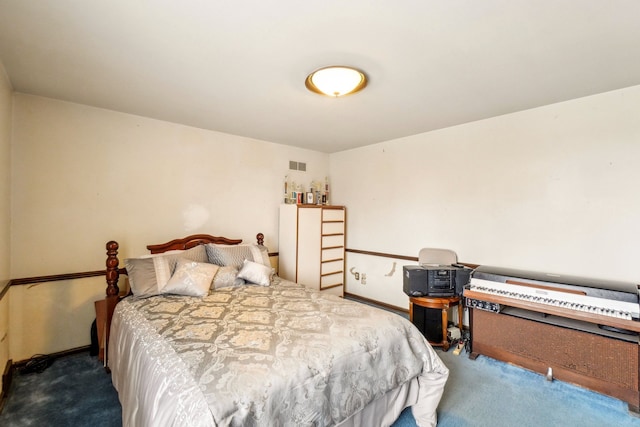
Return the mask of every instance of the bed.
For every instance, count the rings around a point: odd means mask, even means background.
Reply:
[[[332,295],[321,294],[280,278],[272,272],[260,233],[257,244],[242,244],[241,240],[204,235],[197,235],[147,247],[153,255],[125,260],[125,269],[119,268],[118,243],[107,243],[107,300],[112,304],[108,342],[108,364],[122,407],[123,426],[387,426],[393,423],[404,408],[410,407],[419,426],[436,426],[436,412],[448,375],[448,370],[422,335],[408,320],[393,313]],[[132,292],[125,298],[119,298],[118,278],[127,273]]]

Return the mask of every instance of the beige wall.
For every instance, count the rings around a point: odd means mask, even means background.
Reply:
[[[12,88],[4,69],[2,63],[0,63],[0,291],[6,282],[10,278],[10,229],[11,159],[11,135],[12,113]]]
[[[640,175],[634,161],[640,157],[640,120],[640,86],[617,91],[329,155],[30,95],[14,94],[13,103],[11,269],[13,278],[100,269],[104,267],[104,243],[112,238],[120,242],[122,257],[144,254],[145,245],[199,232],[239,237],[251,242],[258,231],[265,233],[267,246],[277,251],[278,207],[289,159],[308,162],[307,175],[293,176],[296,182],[308,182],[331,173],[333,203],[347,205],[348,247],[413,256],[424,246],[456,249],[462,261],[534,270],[636,281],[634,250],[639,237],[640,199],[634,196]],[[14,287],[10,293],[11,358],[18,359],[88,344],[94,300],[104,294],[103,280],[86,279],[45,285]],[[364,286],[348,274],[346,291],[400,306],[407,306],[400,273],[406,261],[349,254],[346,265],[368,275]]]
[[[10,278],[10,260],[11,256],[10,245],[11,171],[11,133],[12,111],[12,88],[3,65],[0,61],[0,293],[1,295]],[[0,372],[2,372],[9,358],[9,336],[8,331],[9,313],[8,312],[10,294],[6,293],[0,302]]]
[[[638,244],[640,240],[640,199],[637,195],[640,181],[640,86],[625,89],[337,153],[330,155],[334,202],[348,206],[348,248],[415,256],[423,246],[455,249],[461,261],[555,273],[640,282],[637,266]],[[411,262],[348,254],[347,267],[368,275],[365,286],[348,274],[346,291],[407,308],[408,301],[402,290],[402,266]]]
[[[284,177],[288,172],[289,160],[307,162],[307,173],[293,172],[297,183],[323,178],[328,172],[328,154],[309,151],[46,98],[16,94],[14,100],[12,274],[14,278],[104,269],[106,241],[113,239],[120,243],[121,258],[146,254],[145,245],[197,233],[217,234],[253,242],[258,231],[265,234],[265,244],[272,250],[277,250],[278,208],[282,198]],[[89,326],[93,318],[93,301],[104,294],[105,281],[89,279],[45,285],[13,287],[11,291],[11,354],[14,359],[26,358],[37,352],[47,353],[89,344]]]
[[[324,177],[328,169],[328,155],[316,152],[199,129],[141,117],[33,96],[17,94],[15,98],[13,173],[13,277],[91,270],[101,267],[105,243],[112,238],[119,241],[125,256],[141,254],[148,243],[161,242],[183,235],[204,232],[255,241],[256,232],[264,232],[267,246],[277,249],[277,216],[289,160],[307,161],[307,181]],[[35,245],[42,250],[34,254]]]

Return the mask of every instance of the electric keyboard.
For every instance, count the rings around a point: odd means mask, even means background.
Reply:
[[[470,290],[527,301],[589,313],[629,320],[640,320],[640,305],[635,303],[592,297],[585,295],[516,284],[494,282],[480,279],[472,278],[470,285]]]
[[[640,312],[640,303],[637,285],[631,283],[596,280],[567,276],[562,276],[485,266],[481,266],[474,271],[469,286],[464,290],[465,304],[469,307],[498,312],[505,306],[515,307],[625,329],[640,330]]]

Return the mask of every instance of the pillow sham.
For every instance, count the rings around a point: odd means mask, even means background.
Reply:
[[[136,296],[141,297],[147,297],[160,294],[162,289],[170,279],[175,270],[178,259],[184,258],[193,261],[206,263],[208,260],[206,251],[203,245],[199,245],[190,249],[183,251],[172,251],[168,253],[149,255],[137,258],[126,258],[124,262],[132,293]]]
[[[233,266],[241,268],[245,259],[262,264],[266,266],[271,267],[267,248],[256,244],[223,245],[210,243],[205,245],[207,255],[210,263],[216,264],[222,266]]]
[[[160,292],[165,293],[197,297],[202,297],[208,294],[215,275],[220,267],[214,264],[197,262],[184,259],[179,259],[174,273]]]
[[[238,277],[239,268],[232,266],[220,266],[214,278],[211,287],[212,291],[213,290],[221,288],[230,287],[240,286],[245,284],[244,280]]]
[[[271,283],[272,275],[273,271],[271,267],[268,267],[262,264],[254,262],[248,260],[244,260],[242,269],[238,272],[238,277],[247,281],[247,282],[257,284],[263,286],[269,286]]]

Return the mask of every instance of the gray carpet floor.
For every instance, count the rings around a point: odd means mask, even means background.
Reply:
[[[618,426],[623,427],[640,427],[640,418],[629,413],[625,402],[560,381],[548,381],[541,375],[482,356],[472,362],[464,351],[456,357],[451,349],[447,352],[437,349],[438,354],[451,372],[438,411],[438,427],[445,427],[526,427],[569,426],[592,427]],[[110,378],[96,357],[92,357],[87,352],[56,359],[53,364],[42,373],[16,373],[0,418],[0,426],[14,427],[35,426],[104,427],[121,426],[121,407]],[[406,408],[392,427],[417,427],[410,410]],[[408,317],[406,313],[396,312],[404,317]]]
[[[629,413],[627,403],[562,381],[548,381],[542,375],[483,356],[471,361],[464,352],[458,356],[453,355],[453,350],[446,353],[438,352],[442,360],[451,371],[439,409],[439,427],[487,427],[516,426],[520,427],[559,426],[599,427],[612,426],[640,427],[640,418]]]
[[[483,426],[578,426],[582,427],[619,426],[640,426],[640,419],[628,413],[627,406],[624,402],[559,381],[548,382],[541,375],[482,356],[472,362],[464,352],[458,356],[437,349],[438,354],[450,369],[450,375],[438,413],[440,427]],[[121,425],[119,401],[110,380],[99,361],[85,352],[58,359],[42,373],[16,374],[0,419],[0,425],[13,427],[32,426],[75,426],[108,427]],[[405,410],[393,427],[416,427],[415,421],[409,410]]]
[[[18,370],[15,374],[0,419],[0,426],[15,427],[33,426],[78,427],[83,426],[102,427],[121,426],[121,408],[117,394],[111,383],[111,379],[98,359],[89,355],[88,351],[55,359],[52,365],[42,372],[23,373]]]

